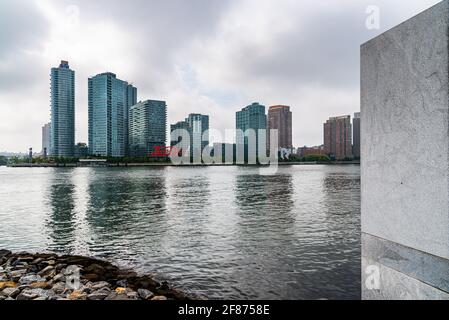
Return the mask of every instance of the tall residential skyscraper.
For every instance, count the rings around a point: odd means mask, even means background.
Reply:
[[[184,155],[190,150],[190,141],[183,140],[181,137],[176,137],[178,138],[174,139],[170,136],[170,143],[171,147],[177,146],[177,151],[179,156]],[[186,120],[184,120],[170,126],[170,133],[174,132],[176,130],[186,130],[188,133],[190,129],[189,124]]]
[[[125,153],[126,155],[130,155],[129,144],[129,112],[131,107],[137,104],[137,88],[135,88],[132,84],[128,84],[126,90],[126,101],[125,105],[129,107],[125,109],[125,132],[127,133],[125,136]]]
[[[354,158],[359,159],[360,159],[360,150],[361,152],[360,145],[360,122],[361,120],[360,113],[356,113],[354,114],[353,125],[353,154]]]
[[[259,140],[260,138],[258,132],[259,129],[267,130],[267,117],[265,113],[265,106],[258,103],[254,103],[244,108],[240,111],[236,113],[236,123],[237,135],[236,137],[238,146],[242,141],[245,147],[245,159],[248,159],[248,153],[249,147],[253,148],[258,156],[259,150]],[[255,146],[249,146],[249,141],[248,136],[244,133],[250,129],[255,130],[256,137]],[[266,143],[264,149],[262,150],[266,151]],[[241,136],[242,133],[245,136]],[[266,140],[266,134],[265,137]]]
[[[192,155],[200,155],[201,157],[203,151],[205,147],[209,145],[209,137],[208,132],[206,133],[209,129],[209,115],[194,114],[190,114],[186,120],[189,125],[190,129],[191,141],[191,147]]]
[[[289,106],[278,105],[270,107],[268,113],[268,130],[278,130],[279,138],[278,144],[279,148],[288,149],[293,149],[292,138],[292,113]],[[270,146],[270,131],[267,131],[267,136],[268,150]]]
[[[352,135],[351,116],[343,116],[341,117],[331,117],[324,125],[324,145],[325,153],[336,160],[344,160],[353,158],[352,153]]]
[[[51,155],[57,157],[74,157],[75,135],[75,72],[71,70],[67,61],[61,61],[60,67],[51,69],[51,151]]]
[[[46,156],[51,155],[51,123],[46,123],[42,128],[42,155]]]
[[[116,74],[107,72],[88,79],[88,97],[89,119],[89,151],[91,155],[118,157],[123,157],[127,155],[128,145],[128,117],[130,106],[137,104],[137,89],[123,80],[117,79]]]
[[[131,107],[129,113],[129,145],[130,155],[134,157],[147,157],[154,151],[156,147],[160,147],[165,148],[166,144],[167,116],[167,109],[166,102],[162,101],[148,100],[147,101],[141,102]]]
[[[180,144],[178,147],[179,151],[182,151],[184,155],[187,150],[190,150],[190,156],[200,158],[205,147],[209,145],[209,135],[205,132],[209,130],[209,116],[200,114],[190,114],[185,120],[177,123],[171,126],[170,133],[178,129],[186,129],[190,136],[190,141],[182,141],[179,137],[178,140],[171,141],[171,146],[174,146]]]

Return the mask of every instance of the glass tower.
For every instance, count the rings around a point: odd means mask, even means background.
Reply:
[[[166,102],[162,101],[149,100],[141,102],[131,107],[129,113],[129,145],[130,155],[133,157],[148,157],[152,152],[156,151],[157,147],[165,148],[166,144],[167,108]]]
[[[128,83],[117,78],[115,74],[111,73],[103,73],[88,79],[88,97],[89,119],[89,154],[106,157],[123,157],[127,155],[128,151],[128,120],[129,110],[131,106],[137,103],[137,89]]]
[[[257,156],[258,154],[259,146],[259,139],[262,138],[266,140],[266,135],[260,138],[258,130],[264,129],[265,131],[267,128],[267,117],[265,113],[265,106],[261,105],[258,103],[253,103],[240,111],[236,113],[236,122],[237,136],[236,134],[237,141],[237,145],[244,143],[245,159],[249,158],[248,157],[248,148],[255,150]],[[255,131],[256,137],[255,141],[256,145],[254,146],[249,146],[249,142],[250,142],[246,133],[248,129],[253,129]],[[266,151],[266,146],[262,149]]]
[[[199,155],[199,158],[201,158],[204,148],[209,145],[209,136],[205,136],[205,132],[209,130],[209,116],[205,115],[197,114],[190,114],[186,120],[189,125],[190,129],[190,133],[191,155]]]
[[[173,147],[177,146],[177,151],[179,156],[186,155],[186,154],[190,149],[190,141],[183,141],[181,137],[177,137],[174,141],[171,136],[170,146]],[[170,126],[170,133],[172,133],[176,130],[185,130],[188,132],[190,131],[189,124],[185,121],[181,121]]]
[[[178,129],[185,129],[189,133],[190,137],[190,141],[181,141],[180,139],[171,142],[171,146],[179,145],[178,148],[182,151],[184,155],[188,148],[190,151],[190,156],[192,157],[196,156],[197,159],[201,159],[202,153],[204,149],[209,145],[209,135],[204,133],[209,130],[209,116],[200,114],[191,114],[183,121],[179,122],[174,125],[171,125],[171,132],[172,132]]]
[[[67,61],[61,61],[60,67],[51,69],[51,149],[51,155],[57,157],[74,157],[75,135],[75,72],[71,70]]]

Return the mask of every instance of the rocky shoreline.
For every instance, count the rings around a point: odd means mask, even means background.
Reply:
[[[6,250],[0,250],[0,300],[160,300],[192,300],[199,299],[172,287],[166,282],[159,283],[152,276],[146,275],[141,276],[130,270],[121,269],[106,261],[80,256],[59,256],[55,254],[33,254],[24,252],[16,253]]]

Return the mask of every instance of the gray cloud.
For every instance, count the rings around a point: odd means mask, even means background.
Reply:
[[[33,59],[32,51],[41,49],[44,40],[48,35],[48,24],[39,13],[37,8],[32,2],[24,0],[2,0],[0,3],[0,37],[1,41],[0,50],[0,92],[10,93],[15,90],[18,94],[38,81],[43,71],[48,75],[49,71],[44,71],[43,66],[40,61]]]
[[[184,118],[189,112],[201,112],[211,114],[211,125],[220,129],[234,128],[234,111],[256,100],[267,105],[282,103],[292,105],[294,113],[294,143],[298,145],[322,143],[322,123],[328,116],[353,113],[359,109],[359,48],[360,44],[439,1],[436,0],[339,0],[318,2],[310,0],[140,0],[129,1],[96,0],[0,0],[0,7],[0,116],[0,150],[22,151],[31,146],[40,149],[40,128],[49,118],[49,70],[62,59],[69,59],[77,74],[77,141],[87,141],[87,77],[103,71],[113,71],[120,77],[132,82],[139,88],[139,98],[167,99],[169,107],[169,121],[174,122]],[[381,30],[369,30],[365,29],[366,5],[379,5],[381,12]],[[67,6],[79,7],[79,27],[67,27]]]
[[[46,22],[39,14],[37,9],[32,2],[25,0],[2,0],[0,3],[0,39],[2,40],[2,44],[0,47],[0,59],[14,55],[27,49],[42,45],[42,39],[47,36],[48,26]]]

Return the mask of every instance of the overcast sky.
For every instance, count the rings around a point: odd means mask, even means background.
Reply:
[[[292,106],[295,146],[322,144],[322,124],[328,117],[349,114],[359,111],[359,52],[360,44],[440,1],[432,0],[212,0],[0,0],[0,151],[24,152],[31,146],[36,151],[41,151],[41,126],[50,121],[50,70],[65,58],[76,73],[76,142],[87,142],[87,78],[107,70],[116,73],[119,78],[133,83],[138,89],[138,100],[161,99],[167,101],[169,124],[183,119],[191,112],[210,114],[210,127],[222,130],[235,128],[235,112],[253,102],[259,102],[267,106],[280,104]],[[367,8],[371,4],[380,8],[380,29],[366,29]]]

